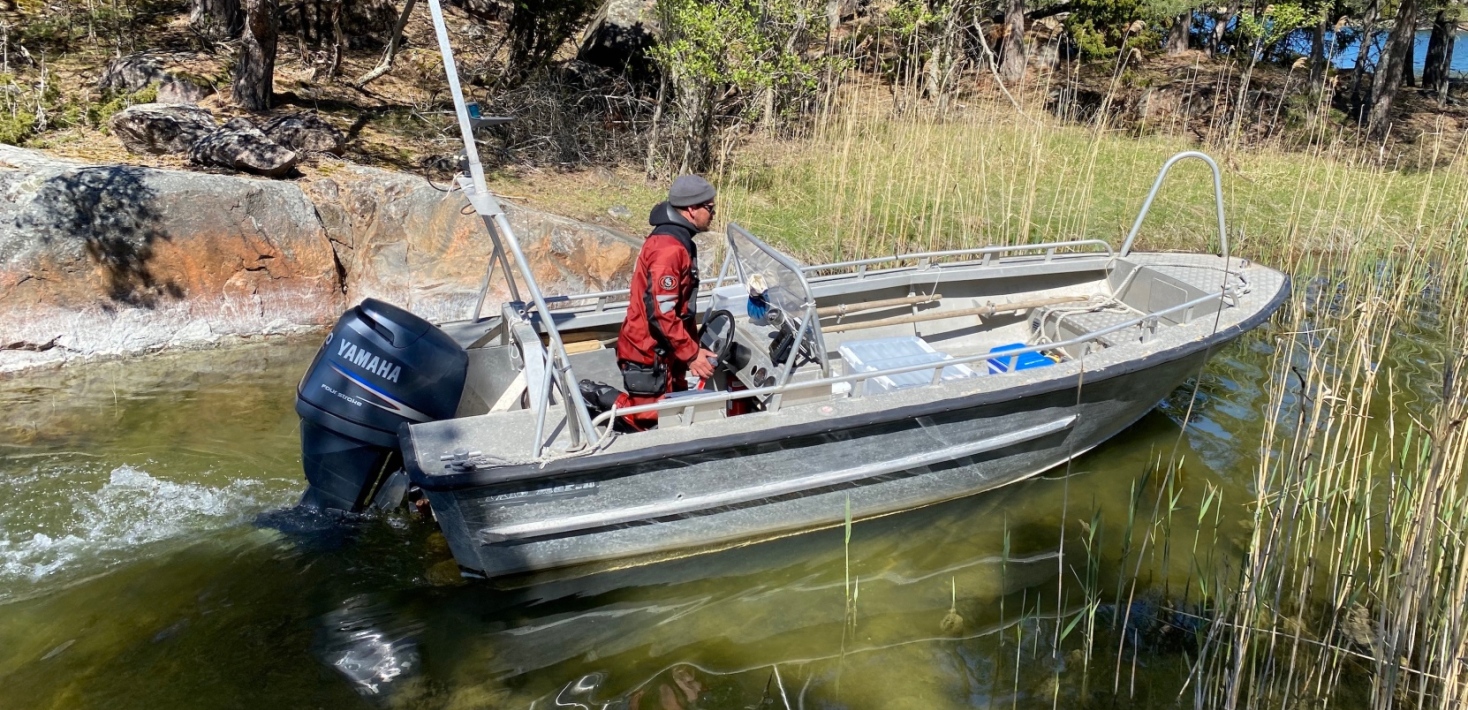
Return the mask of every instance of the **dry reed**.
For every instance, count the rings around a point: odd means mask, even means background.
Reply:
[[[1460,381],[1468,345],[1463,296],[1468,289],[1468,164],[1463,137],[1435,136],[1419,141],[1415,170],[1382,162],[1380,151],[1329,133],[1321,123],[1311,148],[1293,151],[1228,143],[1207,147],[1221,152],[1234,251],[1294,274],[1295,294],[1275,322],[1272,382],[1248,501],[1225,501],[1218,489],[1208,488],[1186,553],[1172,542],[1181,462],[1158,459],[1154,497],[1136,488],[1113,588],[1102,579],[1099,517],[1079,520],[1086,563],[1071,566],[1080,605],[1057,601],[1056,644],[1082,649],[1080,694],[1097,685],[1122,696],[1134,692],[1136,652],[1124,659],[1128,631],[1117,634],[1115,668],[1103,675],[1090,661],[1106,631],[1097,613],[1104,605],[1119,611],[1111,626],[1129,629],[1131,604],[1146,586],[1143,559],[1167,569],[1171,555],[1188,556],[1183,616],[1204,608],[1183,689],[1196,707],[1459,706],[1468,701],[1468,484],[1464,479],[1468,401]],[[1042,83],[1018,94],[1026,116],[995,97],[971,96],[923,112],[909,95],[900,114],[871,87],[846,87],[823,118],[797,139],[770,140],[740,154],[724,176],[725,213],[810,260],[831,260],[954,247],[1093,237],[1118,243],[1166,156],[1196,145],[1178,134],[1121,136],[1101,122],[1086,126],[1037,119],[1052,88]],[[1139,246],[1145,249],[1202,249],[1210,243],[1209,181],[1181,176],[1165,188]],[[1250,530],[1241,559],[1219,553],[1203,534],[1211,512],[1215,536],[1224,506],[1243,506]],[[1433,402],[1410,401],[1429,389],[1437,391]]]

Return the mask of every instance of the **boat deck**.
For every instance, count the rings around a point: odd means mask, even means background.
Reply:
[[[767,430],[841,424],[906,408],[920,409],[1001,392],[1035,391],[1068,385],[1084,370],[1088,378],[1137,367],[1152,355],[1206,340],[1214,333],[1244,328],[1284,292],[1287,284],[1282,273],[1232,258],[1226,282],[1223,259],[1210,254],[1134,254],[1124,259],[1090,259],[1090,269],[1066,270],[1067,277],[1042,290],[1013,291],[1017,281],[1033,280],[1045,285],[1045,277],[994,278],[981,267],[946,269],[942,279],[928,278],[929,288],[959,293],[933,310],[963,310],[978,302],[1028,301],[1037,298],[1114,296],[1126,309],[1059,314],[1050,341],[1075,339],[1131,322],[1130,326],[1091,338],[1086,345],[1061,348],[1068,357],[1052,366],[989,375],[984,359],[969,363],[979,376],[873,394],[852,390],[852,374],[841,372],[838,351],[844,341],[905,335],[918,337],[959,362],[982,357],[996,344],[1028,341],[1034,335],[1032,321],[1045,315],[1045,308],[992,320],[966,316],[849,331],[825,336],[834,372],[824,379],[816,365],[803,366],[768,411],[725,417],[723,401],[664,410],[660,428],[652,431],[603,437],[595,450],[567,453],[566,421],[562,415],[546,423],[542,435],[551,444],[539,460],[535,455],[536,420],[528,410],[516,409],[412,426],[412,452],[424,476],[492,482],[535,476],[535,471],[516,464],[590,465],[590,459],[615,459],[624,454],[680,446],[695,437],[711,448]],[[608,347],[572,356],[578,376],[617,383],[613,352]],[[1228,285],[1234,295],[1219,310],[1215,299],[1194,308],[1148,317],[1219,290]],[[863,294],[847,287],[854,280],[829,279],[814,290]],[[922,272],[902,275],[908,289]],[[884,284],[876,292],[880,297],[895,290]],[[891,313],[879,312],[865,317],[875,321]],[[975,285],[964,295],[963,283]]]

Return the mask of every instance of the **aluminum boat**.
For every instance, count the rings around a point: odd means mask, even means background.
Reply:
[[[470,163],[458,184],[496,243],[481,292],[481,309],[493,274],[508,280],[511,299],[496,312],[438,326],[372,299],[348,311],[332,331],[298,390],[308,505],[356,511],[424,498],[465,574],[492,577],[581,565],[678,556],[885,515],[995,488],[1061,465],[1125,429],[1200,370],[1212,352],[1267,320],[1289,295],[1286,275],[1229,254],[1219,167],[1203,153],[1180,153],[1165,164],[1123,244],[1084,240],[926,252],[819,265],[802,265],[736,224],[727,228],[719,274],[705,280],[698,304],[702,344],[720,355],[716,377],[650,405],[613,411],[590,410],[578,382],[589,380],[621,386],[613,347],[626,310],[627,291],[560,296],[542,295],[501,207],[485,185],[472,138],[476,120],[461,95],[438,0],[429,0]],[[1220,253],[1139,253],[1131,248],[1171,167],[1186,158],[1204,161],[1212,171]],[[626,434],[615,425],[621,415],[649,411],[657,414],[657,429]]]

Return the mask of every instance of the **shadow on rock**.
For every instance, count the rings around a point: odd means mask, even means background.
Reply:
[[[152,205],[159,197],[144,181],[145,169],[123,166],[81,168],[47,180],[34,201],[38,208],[29,215],[33,226],[44,242],[81,240],[86,254],[105,274],[107,295],[113,302],[152,309],[161,298],[180,299],[186,294],[174,281],[158,278],[148,265],[154,255],[154,243],[159,240],[169,241],[170,237],[162,225],[162,216]]]

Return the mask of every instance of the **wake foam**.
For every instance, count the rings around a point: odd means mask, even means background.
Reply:
[[[59,515],[28,516],[17,510],[15,515],[0,514],[0,600],[12,595],[20,587],[36,585],[69,571],[97,573],[135,556],[132,552],[155,543],[237,525],[268,507],[290,503],[290,493],[261,481],[240,478],[220,487],[197,483],[180,483],[156,478],[145,471],[125,464],[114,469],[99,489],[83,485],[63,491],[49,490],[48,494],[70,496],[69,510],[62,509]]]

